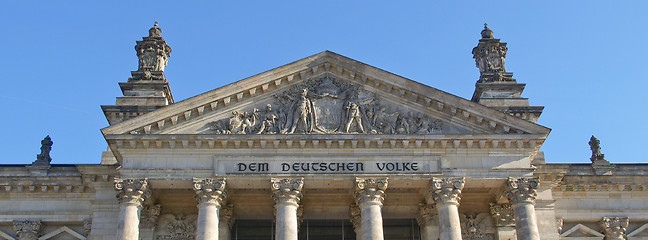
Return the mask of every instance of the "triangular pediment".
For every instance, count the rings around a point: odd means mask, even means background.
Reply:
[[[413,135],[460,135],[527,134],[546,136],[550,130],[537,124],[511,116],[456,96],[327,51],[211,91],[138,117],[103,129],[104,135],[229,135],[276,134],[289,135],[354,134]]]

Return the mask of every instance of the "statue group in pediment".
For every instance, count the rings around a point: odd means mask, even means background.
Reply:
[[[275,103],[278,107],[274,110],[272,104],[267,104],[264,111],[253,107],[251,112],[232,111],[232,115],[228,118],[206,124],[211,133],[222,134],[332,134],[336,133],[375,134],[427,134],[440,133],[442,129],[441,121],[432,119],[419,112],[411,112],[404,114],[397,111],[388,111],[386,107],[380,104],[375,94],[365,90],[359,86],[340,81],[328,76],[319,79],[306,81],[274,96]]]

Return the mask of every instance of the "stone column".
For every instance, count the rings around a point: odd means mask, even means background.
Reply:
[[[302,178],[271,178],[271,189],[274,191],[272,196],[275,201],[276,217],[275,240],[297,240],[298,236],[298,209],[301,197],[302,197],[302,190],[304,183]]]
[[[428,204],[420,204],[419,208],[419,212],[417,214],[416,218],[421,230],[421,240],[437,240],[440,236],[438,222],[437,211],[434,207],[434,205]]]
[[[539,184],[539,178],[515,178],[509,177],[504,194],[509,200],[514,211],[517,237],[518,240],[540,240],[539,232],[534,207],[537,194],[536,190]]]
[[[18,236],[17,240],[36,240],[38,239],[40,230],[42,226],[42,222],[39,220],[14,220],[13,223],[13,227],[16,232],[17,238]]]
[[[612,217],[603,217],[602,222],[601,220],[601,225],[604,231],[605,236],[604,240],[624,240],[628,239],[626,234],[627,228],[629,224],[629,218],[625,217],[626,218]]]
[[[434,201],[438,214],[440,233],[440,240],[462,240],[460,220],[458,210],[459,202],[461,198],[461,192],[465,183],[465,178],[433,178],[431,181],[431,187],[430,191],[431,197]]]
[[[386,178],[356,178],[355,185],[355,191],[356,203],[361,211],[361,222],[362,240],[384,240],[382,216],[381,211],[385,195],[385,191],[388,185],[388,179]]]
[[[148,182],[147,178],[141,179],[128,178],[128,179],[115,178],[114,183],[114,187],[118,192],[117,197],[119,201],[120,211],[118,221],[116,239],[119,240],[139,240],[139,233],[140,213],[144,200],[150,197],[151,193],[148,187]]]
[[[350,206],[349,212],[350,222],[352,223],[356,236],[356,240],[361,240],[362,238],[361,216],[361,210],[355,203]]]
[[[490,203],[490,212],[497,230],[497,239],[516,239],[515,220],[513,210],[510,204],[498,204]]]
[[[226,197],[225,184],[226,186],[225,178],[218,179],[208,178],[201,179],[195,178],[193,180],[193,187],[196,192],[196,198],[198,202],[197,208],[199,208],[196,232],[196,240],[219,240],[219,212],[221,205]]]
[[[222,206],[220,211],[219,228],[219,240],[230,240],[231,238],[231,229],[235,220],[233,204],[227,204],[229,205]]]

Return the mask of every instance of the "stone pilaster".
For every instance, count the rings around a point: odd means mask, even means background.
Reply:
[[[382,218],[381,211],[385,195],[385,191],[388,185],[388,179],[386,178],[356,178],[355,183],[355,191],[356,203],[361,211],[361,220],[362,240],[380,240],[384,239]]]
[[[361,240],[362,238],[362,230],[361,221],[362,223],[361,215],[361,211],[359,207],[354,203],[350,206],[349,213],[349,218],[351,223],[352,223],[356,236],[356,240]]]
[[[17,238],[18,236],[17,240],[37,240],[40,234],[39,233],[41,229],[43,223],[39,220],[14,220],[13,223],[13,227],[16,232]]]
[[[229,204],[221,207],[220,211],[219,228],[219,239],[223,240],[227,240],[231,239],[231,229],[235,221],[234,208],[233,204]]]
[[[115,178],[114,183],[114,188],[118,191],[117,196],[120,208],[120,213],[117,228],[117,240],[139,240],[139,227],[140,221],[139,217],[143,202],[151,195],[148,185],[148,181],[146,178],[142,179],[128,178],[127,179]]]
[[[516,235],[515,226],[515,221],[514,212],[510,204],[498,204],[490,203],[490,212],[497,230],[498,239],[515,239]]]
[[[438,222],[437,211],[432,204],[419,204],[419,210],[417,214],[416,218],[421,230],[421,240],[435,240],[439,239],[439,226]]]
[[[537,188],[539,184],[539,178],[513,178],[509,177],[504,194],[509,200],[514,211],[517,239],[520,240],[540,240],[539,232],[537,222],[534,205],[537,194]]]
[[[196,192],[196,198],[198,202],[198,206],[199,210],[197,223],[196,236],[196,240],[219,240],[219,211],[222,204],[227,195],[225,189],[226,181],[225,183],[225,178],[218,179],[208,178],[201,179],[195,178],[193,180],[193,187]]]
[[[601,225],[604,231],[605,236],[604,240],[627,240],[628,238],[626,234],[627,229],[629,224],[629,218],[625,217],[624,218],[616,217],[604,217],[601,222]]]
[[[434,199],[435,208],[437,209],[439,221],[440,235],[439,239],[444,240],[458,240],[462,239],[459,214],[458,212],[458,208],[461,197],[461,192],[465,184],[465,178],[433,178],[431,181],[430,192],[431,198]]]
[[[272,196],[275,202],[276,229],[275,238],[277,240],[296,240],[298,236],[298,210],[302,194],[302,190],[304,183],[303,178],[271,178],[271,188],[273,192]]]

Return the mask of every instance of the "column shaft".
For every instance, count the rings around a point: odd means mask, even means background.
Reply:
[[[514,211],[517,237],[518,240],[540,240],[540,238],[534,206],[537,194],[536,190],[539,184],[539,178],[512,178],[510,177],[507,182],[507,187],[505,193],[505,195],[510,201]]]
[[[145,199],[149,198],[151,194],[148,188],[148,183],[147,179],[126,179],[114,178],[115,188],[118,192],[117,197],[119,201],[120,213],[118,220],[116,239],[119,240],[139,240],[140,212]]]
[[[440,236],[440,240],[462,240],[461,229],[461,225],[458,210],[459,202],[461,198],[461,192],[465,184],[464,178],[433,178],[431,181],[430,195],[433,200],[438,213]]]
[[[297,208],[299,206],[287,203],[276,204],[276,227],[275,240],[296,240],[298,236],[298,229]]]
[[[444,204],[442,205],[437,205],[436,207],[438,211],[440,234],[440,240],[462,240],[460,220],[458,210],[458,206],[454,204]]]
[[[122,240],[139,240],[139,212],[140,210],[138,205],[134,204],[121,204],[120,209],[120,213],[118,221],[118,229],[122,230],[117,232],[117,239]]]
[[[362,240],[384,240],[383,227],[383,223],[381,213],[381,205],[373,204],[364,204],[361,208],[361,219]]]
[[[196,233],[196,240],[219,240],[219,213],[221,205],[227,196],[225,189],[226,183],[224,178],[220,179],[206,178],[205,179],[193,178],[193,185],[194,189],[196,192],[196,198],[198,202],[198,207],[199,211],[198,215]]]
[[[196,240],[219,240],[219,206],[216,204],[207,203],[203,203],[198,206],[199,210],[197,223],[197,227]]]
[[[273,178],[271,181],[271,188],[273,191],[273,198],[275,201],[275,220],[276,224],[275,231],[275,240],[298,240],[298,209],[300,200],[302,196],[301,191],[303,187],[303,178],[289,178],[279,179]]]
[[[356,203],[360,209],[361,213],[361,226],[362,240],[384,240],[381,209],[383,204],[385,193],[388,183],[387,178],[356,178],[355,188]]]
[[[514,213],[516,221],[516,227],[517,235],[519,240],[540,240],[539,231],[537,225],[537,221],[535,213],[534,205],[527,203],[522,203],[513,205]]]

